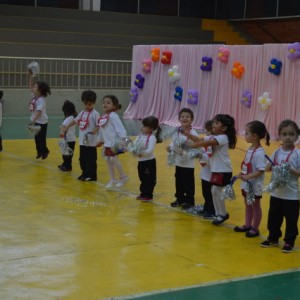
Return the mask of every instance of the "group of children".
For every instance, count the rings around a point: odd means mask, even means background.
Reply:
[[[286,185],[276,188],[271,194],[268,218],[269,237],[259,245],[263,247],[277,246],[279,239],[282,235],[281,228],[284,217],[286,221],[285,242],[282,251],[287,253],[292,251],[298,231],[297,223],[299,216],[299,193],[298,178],[300,174],[300,150],[294,146],[299,134],[299,129],[296,123],[290,120],[284,120],[279,124],[278,135],[282,144],[271,156],[272,163],[266,163],[265,152],[261,144],[261,139],[265,139],[268,146],[270,138],[265,125],[259,121],[253,121],[247,124],[245,130],[245,139],[247,143],[251,144],[241,164],[241,172],[236,176],[242,181],[241,188],[245,203],[245,224],[234,227],[234,231],[245,233],[246,237],[255,237],[259,235],[259,227],[262,216],[260,201],[262,197],[261,187],[264,181],[264,171],[272,171],[272,166],[287,161],[290,165],[291,178]],[[103,116],[95,110],[96,96],[95,92],[89,90],[82,93],[81,99],[85,108],[77,114],[73,103],[67,100],[62,107],[65,119],[61,127],[62,136],[66,139],[70,148],[74,150],[75,144],[75,124],[79,126],[79,140],[80,150],[79,157],[82,173],[77,179],[84,181],[97,181],[97,146],[102,145],[110,179],[105,188],[121,187],[128,179],[118,158],[118,153],[112,150],[114,144],[117,138],[123,139],[127,138],[127,133],[116,111],[121,108],[117,98],[112,95],[105,96],[102,101]],[[219,225],[229,218],[225,202],[221,196],[223,188],[230,183],[233,176],[229,150],[235,148],[237,141],[234,118],[226,114],[219,114],[206,124],[207,135],[201,139],[192,127],[194,116],[192,110],[184,107],[179,113],[180,126],[172,136],[172,142],[167,148],[168,152],[174,151],[178,139],[190,148],[201,148],[201,179],[204,202],[203,208],[197,212],[207,219],[212,219],[212,224]],[[135,199],[145,201],[151,201],[156,183],[156,162],[154,152],[155,143],[161,142],[161,130],[158,119],[152,115],[143,119],[141,133],[136,140],[137,144],[144,144],[143,149],[138,156],[138,173],[140,181],[140,195]],[[179,151],[175,152],[175,200],[169,204],[173,207],[179,207],[189,210],[195,206],[195,180],[194,175],[195,159],[185,156]],[[33,98],[29,105],[32,110],[31,123],[41,126],[41,130],[35,137],[37,153],[37,158],[45,159],[49,152],[46,145],[47,117],[45,110],[45,97],[50,93],[50,89],[45,83],[37,82],[33,86]],[[72,155],[63,156],[63,163],[58,166],[61,171],[72,171]],[[251,183],[255,193],[255,201],[249,205],[246,200],[249,191],[247,182]]]

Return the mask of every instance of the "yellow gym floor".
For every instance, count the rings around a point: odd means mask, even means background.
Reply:
[[[140,295],[150,295],[159,291],[171,291],[188,287],[211,285],[299,270],[300,264],[300,240],[296,240],[295,251],[289,254],[283,254],[280,248],[263,249],[258,245],[269,234],[266,229],[269,195],[265,194],[262,201],[263,218],[260,230],[262,236],[251,239],[233,231],[234,225],[242,225],[244,220],[244,205],[239,189],[239,183],[235,184],[237,200],[227,202],[230,219],[220,226],[213,226],[211,222],[200,217],[188,214],[179,209],[172,208],[168,205],[174,198],[174,168],[166,165],[166,143],[156,145],[158,179],[153,203],[143,203],[135,199],[139,192],[139,182],[137,172],[137,160],[129,153],[120,156],[123,166],[130,178],[124,187],[112,190],[105,189],[105,184],[109,181],[106,166],[99,150],[98,163],[98,182],[78,182],[77,177],[80,173],[78,158],[79,151],[77,143],[73,163],[73,172],[62,173],[57,167],[62,161],[58,146],[58,139],[48,139],[50,154],[46,160],[36,160],[34,140],[27,139],[23,140],[3,140],[4,151],[0,153],[1,190],[0,231],[0,299],[73,299],[131,299]],[[240,164],[249,145],[240,137],[235,150],[231,151],[234,173],[238,173]],[[198,163],[195,171],[196,185],[196,204],[202,204]],[[274,141],[270,147],[264,147],[270,155],[279,144]],[[274,295],[262,299],[280,299]],[[223,299],[239,299],[227,297],[225,293]],[[180,299],[173,296],[163,299]],[[293,287],[299,290],[299,282]],[[289,297],[281,299],[293,299]]]

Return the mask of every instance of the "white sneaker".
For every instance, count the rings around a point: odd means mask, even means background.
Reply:
[[[119,182],[116,180],[112,180],[104,187],[108,188],[112,188],[115,184],[116,186],[116,182],[117,183]]]
[[[127,176],[123,178],[122,178],[116,183],[116,187],[121,187],[126,183],[124,182],[128,181],[129,177]]]

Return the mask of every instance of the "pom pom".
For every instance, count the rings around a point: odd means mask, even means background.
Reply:
[[[30,134],[35,135],[37,135],[41,129],[41,126],[39,125],[28,125],[27,128]]]
[[[129,151],[129,146],[132,142],[131,138],[127,137],[123,138],[120,138],[116,139],[111,147],[111,151],[115,154],[119,154],[123,153],[127,151]]]
[[[33,77],[36,77],[39,72],[40,72],[39,65],[37,62],[34,61],[32,62],[27,66],[28,70],[29,71],[30,71]]]
[[[247,188],[246,203],[249,205],[253,204],[255,201],[255,192],[253,186],[250,181],[246,181],[247,183]]]
[[[73,153],[73,151],[69,146],[66,140],[64,139],[63,139],[59,141],[58,144],[61,151],[62,155],[67,156],[71,156]]]
[[[229,200],[235,200],[236,198],[235,193],[233,187],[233,185],[237,179],[237,177],[235,176],[231,179],[230,183],[223,188],[221,194],[221,200],[223,200],[223,201],[228,199]]]

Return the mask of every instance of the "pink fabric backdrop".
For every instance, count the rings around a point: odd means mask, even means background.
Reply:
[[[259,120],[265,123],[272,139],[276,139],[278,123],[285,118],[289,118],[299,123],[300,113],[300,103],[298,99],[300,92],[300,60],[292,61],[287,58],[287,44],[264,44],[266,45],[236,46],[227,46],[230,52],[228,63],[224,64],[217,60],[219,45],[139,45],[133,47],[132,84],[133,88],[136,74],[141,73],[145,78],[144,88],[139,90],[139,95],[136,103],[130,103],[123,115],[124,119],[141,119],[146,116],[153,115],[157,116],[161,123],[173,126],[178,126],[178,113],[181,108],[188,107],[192,109],[195,115],[193,126],[197,129],[202,129],[206,120],[213,118],[217,113],[226,113],[232,115],[236,121],[236,128],[239,134],[243,134],[245,123],[254,120]],[[142,73],[142,60],[151,56],[151,48],[159,47],[161,51],[166,50],[172,51],[173,55],[171,65],[163,65],[160,61],[152,64],[152,72],[147,74]],[[269,72],[268,68],[273,57],[283,62],[282,73],[277,77]],[[265,111],[261,109],[257,99],[265,92],[268,92],[272,101],[270,108]],[[230,71],[237,60],[246,68],[241,80],[232,76]],[[199,103],[194,106],[186,103],[188,89],[197,89],[199,94]],[[204,72],[200,70],[202,56],[208,56],[213,58],[212,72]],[[168,70],[174,65],[179,66],[180,80],[174,83],[169,83]],[[250,90],[253,95],[251,109],[240,103],[244,90]],[[174,91],[176,86],[180,86],[184,89],[181,103],[174,99]]]

